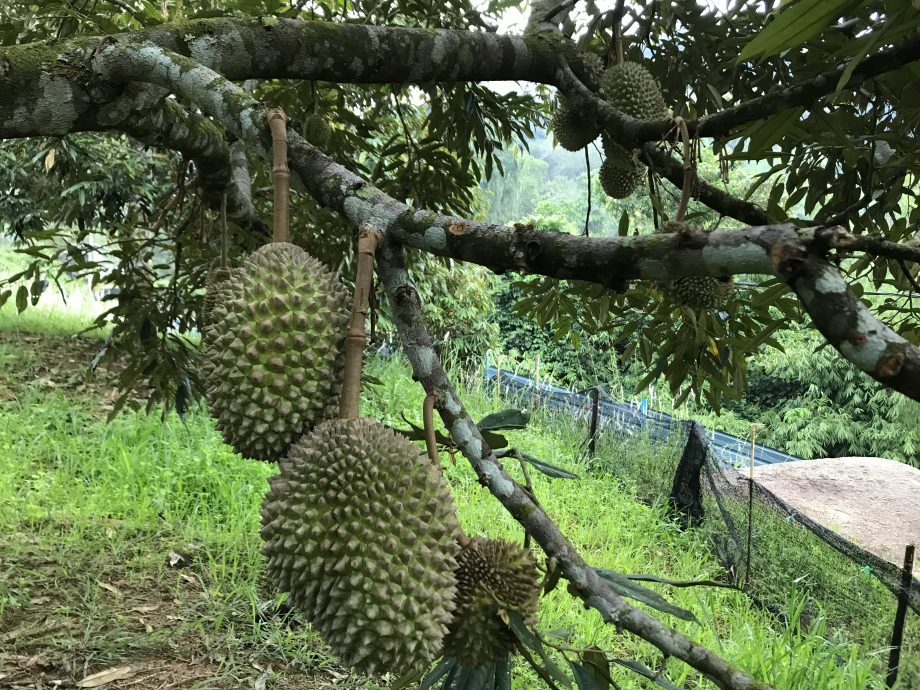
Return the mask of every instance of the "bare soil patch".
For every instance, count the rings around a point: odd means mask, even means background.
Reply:
[[[868,457],[847,457],[792,462],[756,467],[754,477],[757,482],[815,521],[835,531],[869,551],[898,565],[902,564],[905,545],[912,543],[920,544],[920,470],[893,460]]]

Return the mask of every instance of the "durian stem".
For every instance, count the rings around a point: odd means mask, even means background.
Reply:
[[[228,268],[228,233],[227,210],[227,194],[225,191],[222,196],[220,212],[221,228],[221,244],[220,267],[224,269]]]
[[[423,424],[425,432],[425,439],[427,452],[430,459],[435,463],[439,462],[436,439],[434,424],[434,412],[436,397],[434,394],[427,394],[424,400],[423,409]]]
[[[266,113],[266,120],[271,131],[273,146],[273,156],[272,177],[274,189],[272,242],[289,242],[289,190],[290,172],[287,161],[288,155],[287,122],[286,114],[279,108],[273,108]]]
[[[363,357],[366,341],[365,327],[374,268],[374,255],[380,241],[380,232],[371,226],[363,226],[358,237],[358,256],[354,296],[351,319],[345,340],[345,360],[339,417],[343,419],[356,419],[359,414]]]

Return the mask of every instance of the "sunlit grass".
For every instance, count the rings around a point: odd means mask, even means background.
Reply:
[[[115,663],[170,646],[189,645],[225,659],[227,677],[248,667],[249,655],[255,654],[305,673],[332,663],[312,632],[259,624],[259,604],[272,596],[262,580],[258,510],[275,464],[245,461],[223,444],[203,410],[194,410],[184,421],[126,411],[106,425],[61,391],[28,386],[15,400],[0,400],[0,521],[4,558],[18,558],[34,547],[60,554],[71,564],[55,586],[70,619],[83,628],[47,641],[59,656],[91,655],[95,663]],[[585,425],[538,411],[526,430],[509,433],[511,443],[546,461],[579,473],[581,480],[550,479],[532,471],[534,488],[543,506],[590,564],[626,573],[650,573],[678,580],[724,577],[704,531],[682,532],[667,518],[661,502],[640,503],[635,494],[652,497],[651,480],[669,477],[678,449],[652,446],[647,439],[602,438],[596,463],[589,467],[584,456]],[[881,686],[879,645],[855,646],[847,629],[830,630],[821,615],[800,624],[804,597],[789,581],[783,604],[790,626],[753,604],[747,596],[731,589],[653,587],[697,616],[699,624],[668,618],[668,623],[784,690],[853,690]],[[636,638],[618,633],[566,592],[564,581],[542,601],[541,629],[569,629],[574,646],[595,644],[619,657],[639,659],[655,668],[662,662],[656,651]],[[141,581],[175,594],[181,626],[144,635],[102,621],[119,620],[96,585],[115,562],[126,589]],[[444,456],[445,473],[453,489],[462,526],[469,534],[522,540],[522,530],[478,482],[462,456],[455,465]],[[401,360],[372,360],[368,371],[382,382],[366,390],[363,412],[393,426],[404,426],[401,415],[420,423],[423,393]],[[0,583],[0,633],[15,626],[36,596],[52,586],[28,569],[18,569],[14,582]],[[472,379],[463,400],[476,419],[505,405]],[[195,585],[185,583],[163,564],[171,549],[186,549],[196,554]],[[683,687],[710,687],[682,664],[670,659],[665,665],[671,681]],[[622,688],[646,688],[637,677],[620,670],[615,678]],[[30,354],[9,348],[0,352],[9,367]],[[537,686],[533,675],[519,668],[516,686]],[[65,325],[44,323],[47,331],[68,332]],[[509,464],[509,470],[521,479],[520,469]]]

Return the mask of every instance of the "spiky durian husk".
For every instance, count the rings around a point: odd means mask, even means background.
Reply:
[[[324,118],[318,114],[315,113],[308,116],[305,121],[303,132],[306,139],[315,146],[322,148],[328,144],[332,132],[331,128]]]
[[[568,104],[565,98],[560,96],[553,118],[552,128],[557,142],[564,148],[571,151],[579,151],[596,139],[600,132],[600,128],[596,123],[585,118]],[[587,53],[582,56],[584,67],[595,82],[599,81],[603,72],[603,62],[600,57],[592,53]]]
[[[714,309],[723,307],[733,292],[733,277],[689,276],[669,281],[661,286],[664,293],[677,303],[695,309]],[[687,234],[705,232],[701,227],[689,223],[673,220],[663,222],[655,232],[662,233],[672,233],[677,232]]]
[[[212,323],[212,314],[217,306],[223,299],[222,291],[224,287],[233,276],[235,269],[228,267],[222,267],[218,264],[215,264],[208,273],[205,284],[205,293],[202,304],[201,325],[206,328]]]
[[[620,159],[606,158],[602,164],[599,173],[599,178],[603,191],[610,197],[619,199],[628,197],[633,193],[642,180],[645,173],[645,166],[640,163],[632,163],[624,167]]]
[[[529,550],[505,540],[472,538],[458,555],[456,608],[444,648],[445,655],[456,659],[466,666],[476,667],[488,662],[503,660],[515,649],[515,636],[498,614],[501,609],[518,611],[529,624],[534,624],[539,607],[540,581],[535,562]]]
[[[663,119],[669,117],[668,109],[664,101],[660,87],[654,77],[640,64],[633,62],[626,62],[612,66],[605,71],[601,78],[601,93],[615,108],[637,119]]]
[[[317,423],[337,414],[342,379],[344,334],[349,315],[347,292],[323,265],[300,248],[290,243],[271,243],[255,251],[220,290],[221,301],[213,307],[211,324],[203,341],[203,381],[209,407],[226,442],[246,457],[263,460],[275,460],[285,455],[292,443]]]
[[[563,98],[560,98],[558,106],[554,114],[552,127],[556,139],[563,148],[572,151],[579,151],[596,139],[600,132],[599,127],[592,121],[585,119],[576,111],[571,109]]]
[[[268,577],[279,590],[289,592],[292,604],[303,611],[343,664],[365,672],[407,672],[425,667],[440,651],[454,605],[459,529],[452,497],[439,468],[406,439],[369,418],[353,420],[336,419],[325,422],[294,445],[280,465],[280,474],[269,479],[270,489],[261,508],[262,530]]]

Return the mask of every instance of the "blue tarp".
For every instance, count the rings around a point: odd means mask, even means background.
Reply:
[[[498,377],[503,394],[528,400],[547,409],[590,420],[592,401],[591,395],[554,386],[503,370],[499,373],[495,366],[486,366],[485,379],[492,382]],[[631,435],[641,432],[648,433],[653,440],[664,442],[674,433],[683,434],[686,423],[660,411],[650,410],[646,406],[628,402],[618,402],[602,397],[599,403],[598,427],[608,427],[616,433]],[[706,434],[715,459],[725,465],[738,467],[750,465],[751,442],[717,430],[707,430]],[[774,449],[754,444],[754,463],[760,465],[795,461],[802,459]]]

